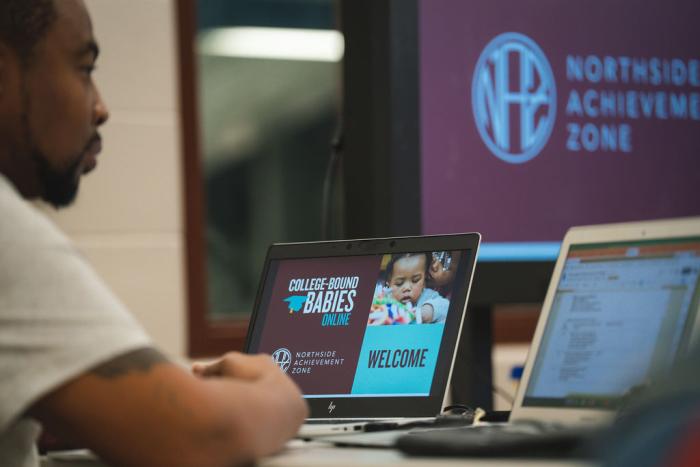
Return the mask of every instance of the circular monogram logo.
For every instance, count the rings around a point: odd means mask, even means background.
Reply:
[[[515,164],[527,162],[538,155],[549,139],[554,125],[556,113],[556,90],[553,72],[547,59],[538,45],[531,39],[523,34],[510,32],[497,36],[485,47],[476,64],[472,84],[472,108],[477,128],[482,139],[492,153],[504,161]]]
[[[279,366],[282,371],[287,372],[290,365],[292,356],[290,351],[285,348],[281,348],[272,353],[272,357],[273,361]]]

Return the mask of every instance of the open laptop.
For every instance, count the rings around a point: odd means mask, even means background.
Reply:
[[[276,363],[299,385],[310,407],[310,424],[325,422],[323,428],[303,427],[302,436],[361,429],[361,422],[391,419],[411,419],[436,416],[444,408],[459,335],[462,326],[480,238],[478,233],[465,234],[302,243],[273,244],[268,251],[247,336],[245,352],[271,354]]]
[[[652,377],[670,369],[674,361],[693,345],[699,333],[700,283],[700,218],[681,219],[570,228],[563,240],[515,399],[508,426],[502,428],[537,434],[552,426],[559,432],[549,440],[571,447],[579,427],[594,426],[610,421],[627,397],[646,385]],[[508,438],[496,427],[492,440],[484,439],[465,428],[408,434],[399,440],[399,446],[410,452],[425,454],[459,454],[492,455],[510,449],[531,449],[520,437]],[[398,436],[389,435],[354,439],[351,443],[367,445],[391,445]],[[558,429],[574,426],[573,434]]]
[[[571,228],[564,238],[512,410],[511,421],[533,419],[568,424],[604,422],[609,420],[627,396],[646,385],[651,377],[670,368],[677,357],[684,354],[693,344],[698,335],[700,299],[700,218],[682,219]]]

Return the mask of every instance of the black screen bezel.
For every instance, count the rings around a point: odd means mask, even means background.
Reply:
[[[458,271],[457,280],[461,280],[461,286],[455,286],[442,340],[429,397],[360,397],[338,398],[306,398],[311,411],[310,418],[375,418],[398,417],[433,417],[441,411],[454,361],[455,350],[464,319],[480,238],[478,232],[450,235],[422,236],[301,243],[274,244],[269,247],[260,280],[246,340],[245,353],[253,353],[257,348],[265,319],[266,307],[262,306],[265,301],[266,281],[276,260],[312,258],[381,255],[395,253],[458,250],[464,252]],[[330,414],[327,408],[332,401],[335,407]],[[447,382],[436,386],[435,380]]]

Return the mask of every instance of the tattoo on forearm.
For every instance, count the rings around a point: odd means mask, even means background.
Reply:
[[[138,372],[147,372],[156,365],[164,363],[168,361],[166,357],[156,350],[152,348],[145,348],[130,352],[115,358],[107,362],[92,370],[91,373],[97,376],[108,379],[115,378],[131,373]]]

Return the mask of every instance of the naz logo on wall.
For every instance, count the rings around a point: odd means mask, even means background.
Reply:
[[[568,53],[557,67],[560,73],[563,117],[566,137],[564,149],[570,153],[589,152],[634,153],[633,122],[658,120],[660,132],[669,121],[700,121],[700,60],[672,57]],[[491,153],[507,163],[521,164],[534,158],[543,150],[551,136],[557,113],[557,90],[551,66],[541,48],[530,38],[520,33],[508,32],[497,36],[488,43],[477,60],[472,79],[472,111],[479,134]]]
[[[526,162],[537,156],[546,144],[553,130],[556,114],[556,91],[554,77],[550,64],[539,46],[531,39],[523,34],[508,32],[495,37],[484,49],[477,62],[472,82],[472,107],[477,128],[481,137],[488,148],[495,156],[509,163],[518,164]],[[517,76],[517,82],[513,82],[512,76]],[[512,67],[518,67],[514,73]]]

